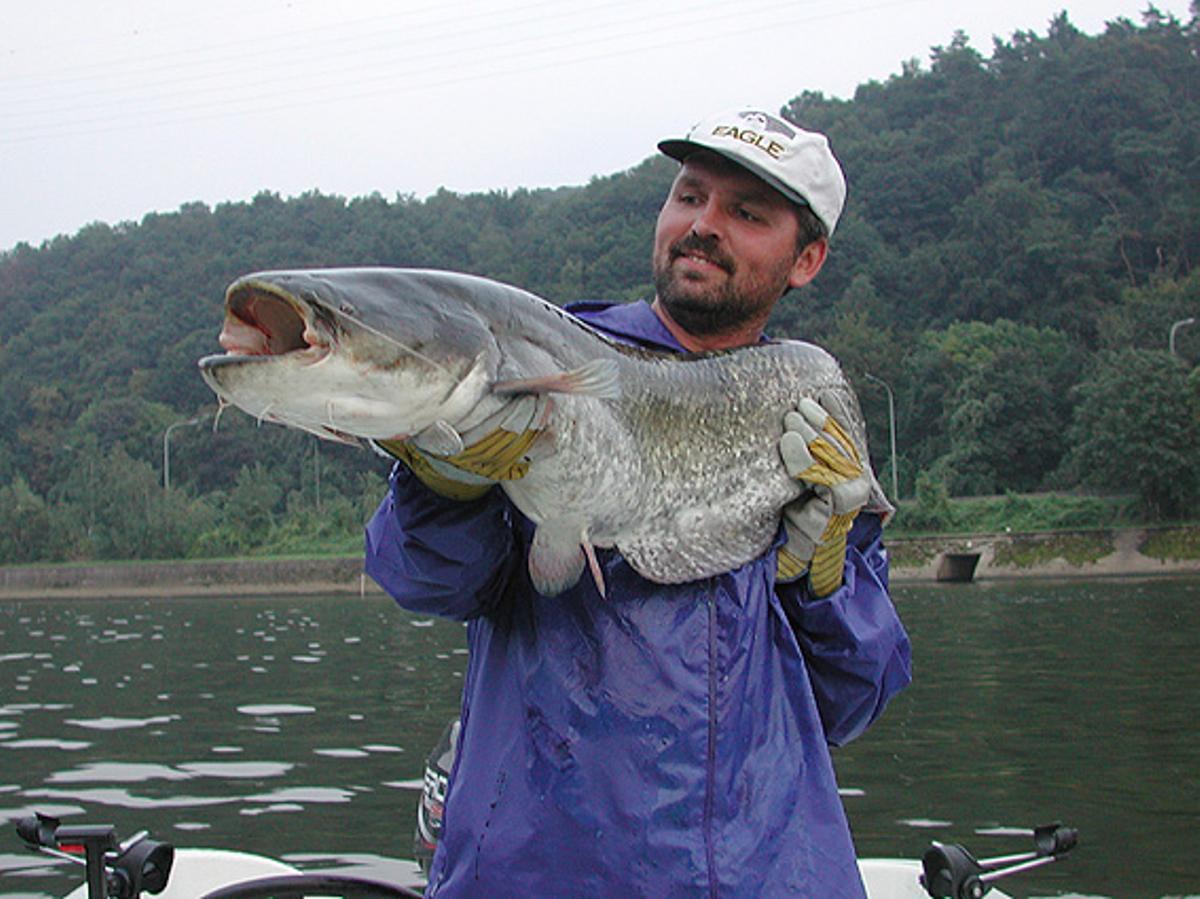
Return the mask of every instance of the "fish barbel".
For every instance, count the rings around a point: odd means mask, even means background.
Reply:
[[[403,440],[420,434],[462,433],[529,393],[549,394],[547,412],[524,478],[500,482],[515,506],[537,526],[528,557],[531,577],[538,591],[551,596],[577,581],[592,547],[616,547],[639,574],[658,583],[682,583],[736,568],[766,552],[778,532],[781,510],[806,489],[787,474],[777,448],[785,414],[803,397],[833,390],[853,418],[843,423],[866,461],[866,430],[856,397],[833,357],[816,346],[796,341],[769,342],[718,353],[680,355],[624,346],[541,298],[513,287],[478,277],[441,271],[363,268],[264,272],[241,277],[228,288],[221,343],[226,352],[199,360],[202,375],[219,397],[252,415],[340,441]],[[872,473],[871,509],[891,509]]]

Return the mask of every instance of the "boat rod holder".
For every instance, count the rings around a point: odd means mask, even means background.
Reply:
[[[19,836],[29,847],[58,858],[63,858],[86,865],[86,879],[89,899],[138,899],[142,892],[159,893],[166,887],[174,858],[174,849],[170,844],[149,840],[143,831],[123,843],[118,841],[116,829],[114,825],[89,825],[63,826],[58,818],[38,813],[17,821],[16,828]]]
[[[1056,822],[1035,828],[1033,832],[1034,851],[980,860],[976,860],[964,846],[957,844],[943,844],[935,841],[922,858],[923,871],[919,882],[933,899],[981,899],[999,879],[1052,863],[1075,847],[1078,841],[1078,831]]]

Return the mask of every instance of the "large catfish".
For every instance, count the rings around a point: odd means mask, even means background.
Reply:
[[[766,551],[778,531],[781,509],[805,489],[787,474],[777,449],[785,414],[803,397],[834,390],[852,415],[845,425],[866,460],[866,432],[856,397],[833,357],[813,344],[789,341],[765,343],[716,354],[679,355],[626,347],[531,293],[478,277],[438,271],[366,268],[265,272],[245,276],[228,287],[222,345],[229,352],[200,359],[202,375],[219,397],[255,416],[341,441],[405,439],[414,435],[463,432],[529,392],[549,395],[547,425],[530,450],[531,464],[525,477],[501,483],[516,506],[537,525],[528,562],[537,590],[551,596],[576,582],[593,547],[616,547],[640,575],[660,583],[686,582],[738,567]],[[889,506],[873,476],[871,507],[884,512]]]

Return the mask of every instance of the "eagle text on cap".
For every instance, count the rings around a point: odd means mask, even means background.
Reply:
[[[761,150],[774,159],[779,159],[785,149],[785,146],[767,135],[748,128],[741,128],[731,125],[717,125],[712,132],[712,136],[731,138],[753,146]]]

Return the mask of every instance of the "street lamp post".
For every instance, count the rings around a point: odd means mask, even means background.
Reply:
[[[1175,322],[1171,325],[1169,333],[1169,353],[1175,356],[1175,336],[1178,329],[1195,323],[1196,319],[1192,316]]]
[[[893,496],[894,500],[899,501],[896,437],[895,416],[893,391],[888,383],[868,372],[863,372],[867,378],[882,385],[887,392],[888,402],[891,461]]]
[[[321,459],[319,451],[320,447],[320,441],[318,438],[314,443],[315,497],[315,504],[318,514],[321,510]]]
[[[205,416],[200,416],[187,420],[176,422],[168,426],[164,432],[163,437],[163,479],[165,492],[170,490],[170,436],[172,431],[180,427],[195,425],[202,421]]]

